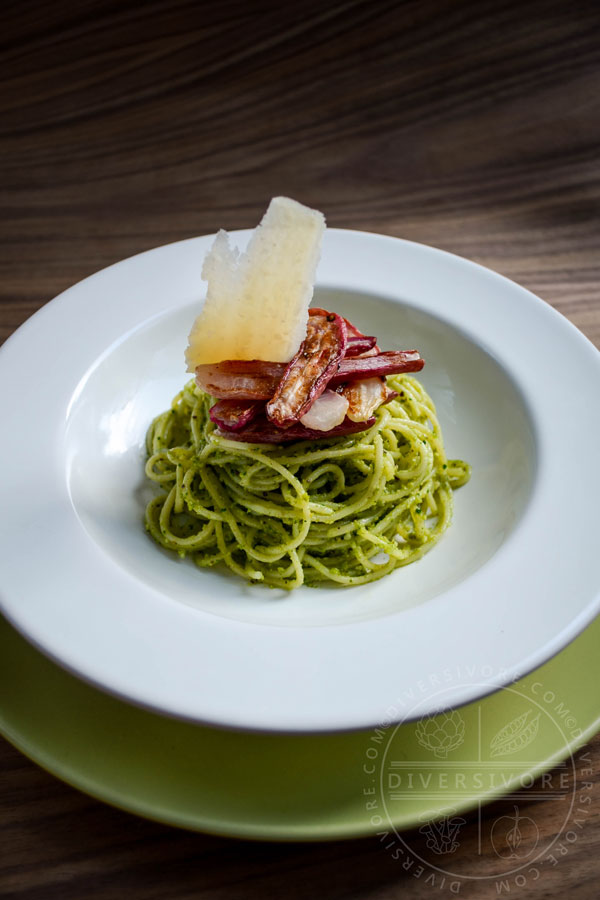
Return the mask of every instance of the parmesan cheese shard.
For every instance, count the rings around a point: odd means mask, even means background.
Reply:
[[[246,252],[241,255],[231,247],[227,233],[221,229],[204,261],[202,276],[208,283],[206,301],[191,330],[186,355],[188,371],[193,373],[197,366],[227,360],[262,360],[276,362],[288,362],[294,357],[306,335],[309,305],[311,300],[325,222],[323,214],[286,197],[274,197],[261,222],[253,233]]]

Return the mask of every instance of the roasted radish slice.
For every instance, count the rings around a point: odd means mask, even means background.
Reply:
[[[387,387],[384,377],[373,377],[352,382],[343,387],[341,395],[348,401],[347,417],[353,421],[358,422],[366,420],[381,406],[397,396],[397,392]]]
[[[210,420],[226,431],[236,431],[243,428],[251,422],[264,407],[264,403],[247,400],[243,400],[221,399],[209,411]]]
[[[223,399],[269,400],[275,393],[286,369],[286,364],[256,360],[226,360],[219,363],[203,365],[196,368],[196,382],[200,388],[213,397]],[[336,372],[330,379],[327,386],[332,387],[347,382],[382,375],[416,372],[423,368],[424,362],[417,351],[392,351],[363,358],[347,358],[342,359]]]
[[[267,405],[267,415],[279,428],[285,428],[299,421],[310,408],[312,404],[323,392],[332,377],[337,371],[345,352],[347,341],[346,325],[343,319],[335,313],[314,314],[309,317],[306,336],[297,354],[289,364],[278,386],[272,399]]]
[[[211,396],[220,399],[268,400],[273,396],[286,368],[286,364],[254,360],[225,360],[218,363],[197,366],[195,373],[195,380],[199,387]]]
[[[372,376],[379,376],[420,371],[424,365],[424,361],[416,350],[390,351],[379,353],[377,355],[359,358],[343,359],[337,372],[331,379],[329,386],[333,387],[346,381],[368,378]]]
[[[362,432],[375,424],[376,418],[372,417],[366,421],[357,423],[352,421],[346,417],[342,423],[326,433],[307,428],[299,422],[286,429],[280,429],[267,419],[263,417],[258,417],[246,427],[237,431],[223,432],[223,436],[232,440],[243,441],[250,443],[271,443],[275,444],[301,440],[320,440]]]

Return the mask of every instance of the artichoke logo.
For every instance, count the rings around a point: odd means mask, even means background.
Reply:
[[[418,743],[426,749],[431,751],[438,759],[446,759],[450,753],[461,745],[464,741],[465,727],[464,721],[457,711],[448,712],[420,720],[417,724],[415,732]]]

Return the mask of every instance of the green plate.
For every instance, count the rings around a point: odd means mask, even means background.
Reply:
[[[285,840],[322,840],[370,834],[385,821],[398,829],[412,827],[426,820],[467,809],[530,784],[527,779],[553,767],[590,738],[600,726],[597,686],[600,676],[600,618],[559,655],[515,685],[434,720],[414,721],[383,730],[327,735],[273,735],[229,731],[172,720],[132,706],[87,685],[55,665],[26,642],[5,620],[0,619],[0,731],[23,753],[61,779],[99,799],[142,816],[181,827],[237,837]],[[447,672],[440,675],[440,707],[445,685],[461,674]],[[399,702],[401,715],[410,715],[411,688]]]

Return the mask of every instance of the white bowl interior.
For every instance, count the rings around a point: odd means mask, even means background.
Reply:
[[[294,627],[340,624],[384,616],[427,601],[468,578],[488,561],[516,528],[531,495],[536,469],[536,447],[531,419],[522,396],[504,368],[467,333],[411,305],[365,293],[323,288],[316,290],[314,304],[343,313],[365,332],[376,334],[383,349],[419,349],[427,364],[419,376],[436,403],[449,458],[463,458],[474,466],[470,483],[455,493],[454,523],[439,545],[423,559],[388,576],[385,591],[376,584],[348,589],[303,589],[290,593],[248,585],[225,570],[202,570],[157,546],[145,533],[143,523],[144,506],[155,490],[143,477],[145,433],[153,417],[167,407],[186,381],[182,350],[198,305],[178,307],[130,331],[96,360],[78,386],[71,403],[66,436],[67,477],[72,503],[82,526],[109,558],[136,580],[162,592],[166,603],[184,603],[212,614],[251,623]]]

